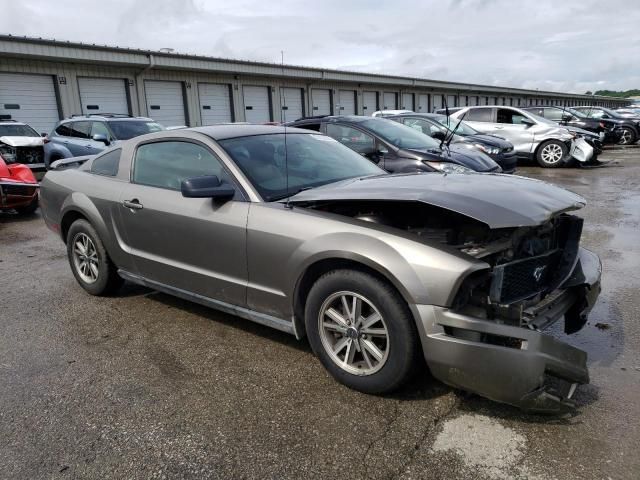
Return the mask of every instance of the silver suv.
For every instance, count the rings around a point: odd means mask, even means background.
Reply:
[[[504,138],[513,144],[518,158],[529,159],[535,159],[542,167],[555,167],[560,166],[570,159],[570,152],[573,136],[568,130],[551,121],[521,109],[507,106],[479,106],[460,108],[450,115],[453,120],[462,118],[475,129],[483,133],[496,135]]]

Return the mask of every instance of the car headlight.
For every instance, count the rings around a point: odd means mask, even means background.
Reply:
[[[449,174],[454,173],[470,173],[474,172],[473,170],[461,165],[448,162],[440,162],[422,161],[427,165],[441,172]]]
[[[489,147],[479,143],[477,143],[473,145],[485,153],[489,155],[494,155],[498,154],[500,150],[499,148]]]
[[[12,163],[16,162],[16,149],[13,147],[6,145],[0,145],[0,154],[6,163]]]

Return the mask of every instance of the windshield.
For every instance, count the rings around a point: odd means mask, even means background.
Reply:
[[[126,140],[138,136],[154,132],[160,131],[165,129],[159,124],[152,121],[137,121],[128,120],[124,121],[109,121],[109,126],[118,140]]]
[[[6,136],[35,137],[40,137],[40,135],[31,127],[27,125],[20,125],[18,124],[14,125],[11,124],[7,125],[0,125],[0,137]]]
[[[358,126],[364,127],[380,137],[392,145],[399,148],[416,149],[439,148],[439,143],[431,137],[416,130],[391,120],[377,118],[375,119],[369,119],[358,123]]]
[[[234,138],[218,142],[230,156],[265,200],[274,201],[285,198],[303,190],[351,178],[385,174],[386,172],[365,158],[331,138],[321,134],[287,134],[282,133]]]
[[[536,122],[556,127],[559,125],[555,122],[547,119],[543,117],[537,115],[527,110],[527,114],[535,120]]]
[[[470,126],[463,121],[462,121],[456,130],[456,134],[462,136],[475,135],[480,133]],[[458,124],[459,120],[442,115],[435,118],[439,123],[446,127],[449,127],[450,131],[454,130]]]

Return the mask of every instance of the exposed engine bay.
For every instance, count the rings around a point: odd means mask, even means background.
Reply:
[[[488,263],[491,268],[483,271],[476,272],[465,279],[459,290],[452,307],[457,311],[477,317],[517,326],[543,327],[535,322],[535,313],[528,309],[539,304],[549,297],[566,281],[575,267],[583,222],[581,218],[567,214],[561,214],[541,225],[533,227],[490,229],[486,224],[461,214],[419,202],[338,201],[314,204],[313,208],[399,229],[415,236],[426,242],[443,244]]]

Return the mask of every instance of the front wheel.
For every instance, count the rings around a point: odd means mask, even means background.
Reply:
[[[621,145],[629,145],[634,143],[637,139],[636,133],[630,128],[628,127],[622,127],[621,129],[622,133],[621,137],[618,143]]]
[[[103,244],[93,226],[87,220],[79,219],[72,224],[67,235],[67,248],[68,258],[73,274],[80,285],[90,294],[100,296],[111,294],[117,290],[123,283],[122,278],[117,274],[117,270],[107,253]]]
[[[397,389],[409,379],[418,360],[419,342],[413,318],[405,302],[392,286],[370,274],[354,270],[336,270],[323,275],[313,286],[308,296],[305,311],[305,321],[307,333],[313,351],[333,377],[348,387],[370,394],[384,394]]]
[[[567,156],[568,148],[564,143],[557,140],[550,140],[543,143],[539,148],[536,155],[536,159],[540,166],[547,168],[557,168],[563,165],[563,159]]]

